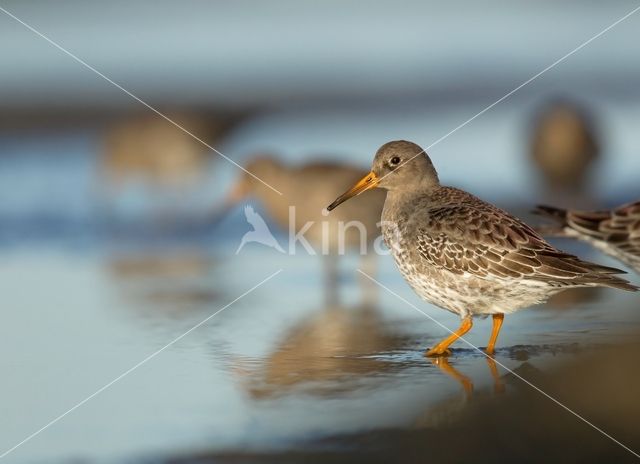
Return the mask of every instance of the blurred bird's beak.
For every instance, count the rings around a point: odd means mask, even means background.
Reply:
[[[249,194],[248,189],[243,179],[238,180],[228,193],[224,201],[224,205],[229,208],[234,206],[243,200]]]
[[[355,184],[356,185],[340,196],[332,203],[327,208],[327,210],[331,211],[344,202],[353,197],[358,195],[363,192],[372,188],[376,187],[379,181],[375,173],[372,171]]]

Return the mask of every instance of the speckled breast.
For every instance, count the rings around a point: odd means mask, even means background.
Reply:
[[[383,222],[382,230],[385,243],[390,249],[400,273],[418,295],[425,300],[440,307],[459,314],[465,312],[466,300],[461,294],[460,290],[467,292],[460,288],[460,284],[452,280],[448,272],[429,267],[416,261],[420,259],[413,243],[407,236],[406,222],[400,216]]]
[[[511,285],[479,278],[474,276],[453,273],[444,269],[440,269],[429,265],[421,258],[415,246],[407,235],[408,232],[401,222],[390,222],[383,226],[383,234],[385,242],[390,249],[400,272],[415,292],[423,299],[439,307],[462,316],[473,314],[487,315],[496,312],[510,312],[523,306],[527,306],[544,299],[539,286],[533,287],[524,292],[521,286],[516,281]]]

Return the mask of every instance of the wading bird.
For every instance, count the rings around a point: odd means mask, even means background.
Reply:
[[[459,315],[462,320],[460,328],[428,351],[427,356],[449,355],[449,346],[472,328],[473,316],[493,316],[493,328],[486,352],[492,354],[505,315],[544,301],[552,295],[568,288],[600,286],[634,291],[638,288],[616,275],[624,271],[584,261],[553,247],[529,226],[510,214],[460,189],[442,186],[430,158],[418,145],[405,141],[394,141],[384,145],[376,152],[371,171],[327,208],[332,210],[345,201],[376,186],[387,190],[382,217],[383,235],[401,273],[417,294],[427,301]]]

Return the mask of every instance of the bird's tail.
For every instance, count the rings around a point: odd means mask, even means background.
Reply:
[[[640,288],[632,284],[626,280],[614,275],[608,274],[595,273],[585,278],[596,284],[597,286],[601,286],[634,292],[640,290]]]
[[[535,209],[532,211],[534,214],[553,219],[553,220],[563,226],[567,225],[567,210],[551,206],[543,205],[537,205]]]
[[[619,289],[629,291],[638,291],[640,288],[632,284],[623,278],[619,277],[620,274],[627,274],[625,271],[612,267],[602,265],[577,258],[579,260],[577,264],[586,269],[587,272],[576,280],[584,283],[599,286]]]

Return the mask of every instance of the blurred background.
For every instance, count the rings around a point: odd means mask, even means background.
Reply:
[[[76,410],[3,457],[8,462],[167,462],[179,455],[183,462],[232,460],[249,451],[248,463],[275,451],[295,462],[297,449],[327,450],[344,445],[323,438],[383,429],[434,431],[467,407],[475,391],[501,390],[482,356],[461,349],[446,368],[423,358],[422,351],[445,334],[443,329],[389,293],[362,282],[355,269],[365,266],[390,288],[449,327],[457,327],[457,317],[421,302],[402,281],[389,256],[359,258],[357,252],[336,260],[285,252],[250,242],[236,255],[242,236],[251,229],[243,207],[249,204],[262,216],[286,251],[288,224],[282,213],[290,204],[319,220],[320,209],[367,169],[378,146],[390,140],[407,139],[427,147],[444,183],[464,188],[526,219],[537,202],[577,208],[612,206],[640,198],[640,110],[637,12],[467,125],[445,136],[500,98],[637,7],[637,2],[378,2],[374,4],[328,1],[315,5],[294,2],[2,0],[0,15],[0,338],[0,455],[142,360],[276,272],[282,272]],[[637,296],[608,291],[565,293],[545,306],[507,318],[497,357],[509,368],[543,369],[572,362],[601,347],[634,341],[640,329]],[[10,16],[9,12],[200,139],[187,134]],[[605,265],[624,266],[576,242],[558,242],[562,247]],[[258,175],[286,194],[281,197],[256,183],[225,157],[242,166],[266,166]],[[378,216],[383,196],[370,195],[355,209],[369,218]],[[485,345],[490,323],[480,321],[468,339],[480,347]],[[609,455],[611,442],[595,431],[579,429]],[[605,418],[615,431],[640,444],[614,416]],[[630,396],[619,409],[634,410],[639,400]],[[369,450],[370,441],[356,440],[353,446]],[[568,413],[552,407],[548,415]]]

